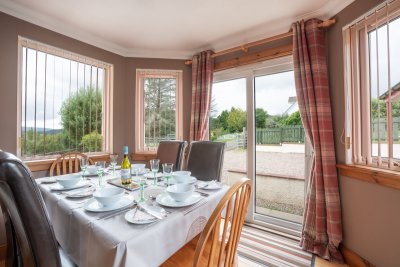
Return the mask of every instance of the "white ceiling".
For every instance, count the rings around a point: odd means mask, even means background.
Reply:
[[[200,51],[207,49],[218,51],[288,31],[292,22],[313,17],[324,19],[330,18],[355,0],[178,0],[63,0],[0,0],[0,11],[4,12],[38,25],[124,56],[141,57],[185,59]]]

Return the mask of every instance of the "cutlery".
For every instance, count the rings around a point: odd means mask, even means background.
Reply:
[[[198,193],[202,196],[208,197],[210,194],[206,193],[196,190],[194,191]]]
[[[99,216],[95,219],[100,220],[106,220],[113,217],[125,212],[130,209],[134,207],[135,206],[137,206],[137,204],[132,204],[134,205],[131,205],[127,207],[120,210],[114,211],[101,216]]]

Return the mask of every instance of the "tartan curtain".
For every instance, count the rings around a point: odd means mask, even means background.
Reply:
[[[317,254],[323,258],[336,261],[343,262],[342,256],[339,250],[339,245],[342,240],[342,233],[341,210],[333,135],[328,76],[326,62],[324,30],[318,28],[319,19],[310,19],[312,20],[297,22],[292,25],[293,33],[293,53],[294,69],[297,98],[303,125],[313,149],[312,167],[307,188],[302,235],[300,244],[304,250]]]
[[[211,96],[211,90],[213,78],[214,64],[214,59],[210,56],[214,53],[208,49],[208,51],[204,51],[193,57],[192,62],[192,103],[191,114],[190,137],[190,141],[199,141],[208,140],[207,132],[209,124],[209,119]]]

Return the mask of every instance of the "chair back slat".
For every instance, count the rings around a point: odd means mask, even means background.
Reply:
[[[80,158],[87,158],[90,165],[93,165],[94,163],[92,159],[88,158],[88,156],[79,152],[69,152],[62,155],[55,160],[54,161],[50,168],[49,174],[50,176],[54,176],[54,172],[55,170],[57,176],[63,174],[67,174],[79,172],[80,168],[80,161],[79,163]]]
[[[222,266],[227,267],[234,266],[236,262],[236,252],[246,213],[251,193],[251,184],[249,179],[243,178],[232,186],[221,200],[210,217],[201,235],[196,248],[193,266],[196,267],[204,266],[204,262],[201,262],[201,259],[207,258],[208,260],[207,266]]]

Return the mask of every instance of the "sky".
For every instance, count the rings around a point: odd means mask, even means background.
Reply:
[[[36,50],[23,48],[23,52],[22,77],[23,75],[22,86],[22,127],[25,127],[25,90],[27,100],[26,119],[26,127],[34,127],[35,109],[35,84],[37,81],[36,92],[36,128],[43,128],[60,129],[62,128],[59,111],[63,102],[79,88],[90,85],[90,66],[75,61],[71,61],[63,58],[51,55],[47,55],[47,67],[45,63],[46,59],[45,53],[38,52],[36,57]],[[98,84],[100,92],[103,86],[104,70],[99,68],[99,79]],[[92,83],[95,88],[96,84],[97,72],[97,67],[92,67]],[[27,72],[26,82],[27,86],[27,91],[25,88],[25,72]],[[45,110],[46,112],[46,125],[44,125],[44,120]],[[28,56],[28,60],[26,62],[26,56]],[[46,101],[45,100],[45,90],[46,92]],[[24,68],[28,62],[27,68]],[[45,76],[45,68],[47,73]],[[29,53],[26,55],[26,50]],[[84,68],[86,72],[84,75]],[[44,104],[46,103],[46,110]]]
[[[288,103],[289,96],[290,97],[296,96],[293,71],[285,72],[262,76],[255,77],[255,102],[256,108],[262,108],[267,111],[269,115],[282,115],[292,105]],[[244,77],[239,79],[226,81],[213,84],[212,92],[216,109],[217,110],[214,115],[218,116],[223,110],[229,110],[233,107],[239,108],[246,111],[246,81]],[[292,112],[297,110],[295,108]]]

